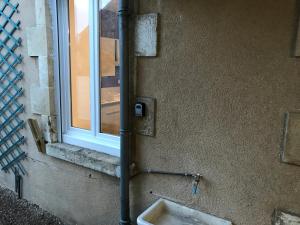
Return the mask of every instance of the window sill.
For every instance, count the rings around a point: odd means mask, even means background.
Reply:
[[[61,143],[56,143],[52,144],[46,144],[46,151],[47,155],[78,165],[109,175],[115,177],[120,177],[120,157],[113,156],[103,153],[88,149],[67,144]]]

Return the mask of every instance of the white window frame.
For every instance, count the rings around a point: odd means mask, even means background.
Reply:
[[[61,142],[86,148],[115,156],[120,156],[120,137],[104,133],[100,133],[101,116],[100,105],[101,101],[100,80],[100,29],[100,13],[99,0],[89,0],[89,18],[90,62],[90,96],[91,130],[87,130],[71,127],[71,107],[70,78],[69,33],[68,0],[52,0],[52,4],[55,4],[54,9],[56,9],[57,16],[57,20],[54,25],[54,42],[56,39],[58,43],[54,44],[54,52],[57,48],[57,60],[53,60],[58,64],[56,67],[56,92],[58,107],[59,130],[61,134],[59,139]]]

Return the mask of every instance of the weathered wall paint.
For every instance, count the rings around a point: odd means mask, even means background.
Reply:
[[[136,160],[140,167],[176,171],[200,172],[206,178],[200,183],[201,195],[191,196],[192,181],[185,178],[154,175],[144,175],[135,178],[131,185],[131,194],[132,214],[134,218],[155,200],[150,191],[183,201],[189,206],[232,220],[237,225],[266,225],[271,223],[271,215],[276,207],[300,214],[300,167],[279,163],[279,156],[284,112],[300,108],[300,92],[299,59],[291,58],[292,48],[297,25],[297,11],[296,0],[275,1],[244,0],[209,1],[199,0],[140,0],[139,13],[160,12],[159,27],[159,56],[155,58],[138,58],[137,94],[141,96],[149,96],[157,98],[156,138],[137,136],[136,141],[137,151]],[[118,180],[38,153],[28,129],[24,134],[28,137],[28,143],[25,149],[30,157],[24,162],[29,174],[24,180],[24,197],[46,209],[68,222],[91,225],[95,224],[108,225],[118,224],[119,206],[119,191]],[[38,82],[36,59],[27,57],[26,40],[21,52],[25,56],[22,70],[27,74],[24,84],[28,97],[31,83]],[[33,0],[22,0],[20,7],[23,28],[36,25],[32,10]],[[0,172],[0,184],[13,188],[13,175]],[[24,102],[27,106],[26,117],[32,117],[30,110],[30,98],[24,97]]]

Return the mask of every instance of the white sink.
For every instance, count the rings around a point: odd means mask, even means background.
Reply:
[[[138,217],[137,221],[138,225],[232,225],[232,223],[223,219],[189,208],[164,199],[160,199],[151,206],[143,213]]]

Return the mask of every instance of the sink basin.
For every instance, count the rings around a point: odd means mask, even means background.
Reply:
[[[232,223],[223,219],[192,209],[164,199],[160,199],[151,206],[143,213],[138,217],[137,221],[138,225],[232,225]]]

